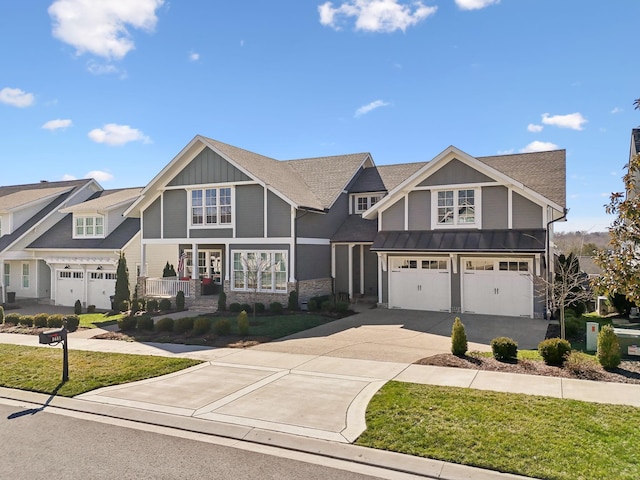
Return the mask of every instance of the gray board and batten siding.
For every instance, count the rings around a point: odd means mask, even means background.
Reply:
[[[453,159],[417,185],[420,186],[432,186],[481,183],[490,182],[495,182],[495,179],[491,178],[456,159]]]
[[[331,275],[331,245],[320,245],[298,244],[296,247],[296,253],[297,257],[296,266],[297,270],[296,275],[296,279],[301,281],[308,280],[312,280],[322,278],[329,278]]]
[[[417,191],[413,191],[408,194],[408,230],[427,230],[431,228],[431,192],[427,190],[419,190]]]
[[[482,227],[485,229],[508,229],[508,189],[503,186],[482,187]]]
[[[235,214],[236,236],[240,238],[264,237],[264,188],[259,185],[239,185],[235,187]]]
[[[205,148],[179,173],[168,183],[168,186],[177,186],[222,183],[231,183],[253,180],[218,154],[209,148]]]
[[[291,230],[291,205],[272,192],[268,190],[267,197],[267,236],[271,238],[290,237],[292,233]]]
[[[543,222],[543,211],[542,207],[520,195],[515,192],[512,192],[513,224],[513,229],[540,228],[544,227]]]
[[[382,212],[382,230],[405,230],[404,219],[404,209],[405,197],[401,198],[386,210]]]
[[[296,222],[296,236],[303,238],[315,238],[330,239],[332,237],[348,216],[348,194],[342,193],[336,200],[330,209],[325,213],[319,213],[307,211],[298,211]]]
[[[187,215],[188,210],[187,201],[187,192],[184,190],[168,190],[163,193],[163,238],[185,238],[187,235]]]
[[[159,196],[142,212],[143,222],[143,238],[148,239],[157,239],[161,238],[161,200]]]
[[[335,245],[336,270],[335,275],[335,293],[349,292],[349,248],[352,248],[352,262],[353,290],[354,294],[359,294],[362,290],[366,296],[377,296],[378,280],[378,263],[377,254],[371,253],[369,245],[360,244],[353,247],[348,245],[340,244]],[[364,273],[364,285],[361,285],[361,249],[362,249]]]

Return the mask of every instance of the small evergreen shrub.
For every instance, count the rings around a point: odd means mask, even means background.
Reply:
[[[571,352],[571,344],[566,340],[558,338],[550,338],[539,343],[538,350],[544,361],[547,365],[558,366],[562,366],[566,360],[566,356]]]
[[[138,331],[152,331],[154,328],[154,322],[152,316],[149,314],[144,314],[139,316],[137,321],[137,325],[136,327]]]
[[[328,313],[329,312],[332,310],[332,302],[329,300],[323,300],[321,304],[321,308],[322,312]]]
[[[50,328],[61,328],[63,324],[63,319],[64,319],[63,315],[59,314],[53,314],[55,315],[50,315],[47,320],[47,327]]]
[[[313,298],[312,298],[308,301],[307,306],[307,307],[310,312],[314,312],[318,310],[318,306],[317,301]]]
[[[506,337],[497,337],[492,339],[490,343],[492,350],[493,355],[495,359],[502,361],[516,359],[517,357],[517,342],[510,338]]]
[[[468,344],[464,325],[461,321],[459,317],[456,317],[452,326],[451,345],[451,351],[453,355],[460,356],[464,356],[468,349]]]
[[[298,292],[294,290],[289,293],[288,302],[288,309],[292,311],[296,311],[299,310],[298,296]]]
[[[134,298],[131,302],[131,311],[132,313],[136,313],[145,309],[145,303],[144,299],[138,298]]]
[[[74,306],[74,312],[77,316],[78,315],[82,314],[82,305],[79,299],[75,301]]]
[[[87,313],[95,313],[96,309],[96,306],[94,305],[88,305],[87,308]]]
[[[204,316],[198,316],[194,321],[193,327],[193,331],[195,335],[203,335],[209,332],[211,326],[211,322],[209,318]]]
[[[0,324],[4,323],[5,313],[4,311],[4,307],[0,305]]]
[[[240,307],[241,310],[239,311],[244,311],[249,313],[253,313],[253,309],[251,305],[247,303],[243,303]]]
[[[155,327],[154,327],[157,332],[172,332],[174,328],[174,321],[173,319],[169,317],[165,317],[165,318],[160,319],[155,323]]]
[[[283,312],[283,308],[281,303],[279,302],[271,302],[269,306],[269,312],[273,314],[280,314]]]
[[[159,305],[159,310],[165,312],[171,310],[171,300],[167,298],[164,298],[160,300]]]
[[[565,317],[565,335],[572,338],[576,336],[585,326],[585,322],[579,318],[573,317]]]
[[[149,299],[146,306],[148,312],[154,312],[158,310],[158,301],[155,299]]]
[[[121,312],[125,312],[130,310],[130,302],[127,300],[122,300],[117,306],[118,310]]]
[[[30,315],[24,315],[19,317],[18,324],[24,326],[28,327],[32,327],[33,325],[34,317]]]
[[[264,303],[258,302],[255,305],[255,313],[264,313],[266,309]]]
[[[229,307],[229,310],[234,313],[238,313],[243,310],[242,309],[240,303],[239,303],[233,302],[235,303],[231,303]]]
[[[249,320],[248,315],[246,311],[241,311],[237,317],[237,325],[238,331],[241,336],[247,336],[249,333]]]
[[[335,305],[335,311],[341,314],[347,313],[349,308],[349,304],[347,302],[341,301],[337,301]]]
[[[619,343],[617,338],[611,325],[604,325],[598,334],[597,345],[597,359],[604,369],[612,369],[618,367],[621,361],[621,356]]]
[[[226,294],[224,291],[220,291],[218,298],[218,310],[221,311],[226,311]]]
[[[601,375],[601,368],[596,359],[582,352],[572,351],[565,358],[564,368],[580,378],[590,380],[598,380]]]
[[[218,335],[228,335],[231,331],[231,325],[228,319],[220,319],[215,322],[214,327],[214,333]]]
[[[176,295],[176,307],[178,311],[183,311],[185,308],[185,296],[183,291],[178,291]]]
[[[17,325],[20,318],[20,315],[16,313],[10,313],[5,316],[4,320],[6,324],[8,324]]]
[[[118,326],[121,332],[127,332],[135,330],[137,325],[137,317],[133,316],[126,316],[118,320]]]
[[[194,321],[194,317],[183,317],[177,319],[174,324],[174,332],[178,334],[182,334],[187,332],[193,329]]]
[[[69,332],[73,332],[77,330],[79,325],[80,321],[79,317],[76,315],[69,315],[64,318],[64,320],[66,323],[66,328]]]
[[[43,328],[47,326],[47,323],[49,315],[45,313],[39,313],[33,317],[33,325],[34,327]]]

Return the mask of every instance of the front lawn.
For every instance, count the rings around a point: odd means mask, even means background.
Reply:
[[[130,382],[163,375],[184,369],[202,362],[194,360],[178,358],[69,350],[69,380],[56,391],[61,381],[62,373],[62,348],[44,347],[31,347],[0,344],[0,386],[70,397],[102,387]]]
[[[539,478],[568,480],[637,479],[640,471],[640,409],[626,406],[598,404],[552,398],[395,382],[388,382],[374,397],[366,410],[367,429],[357,441],[358,445]]]
[[[124,315],[123,313],[110,316],[107,316],[103,313],[86,313],[78,316],[80,320],[79,327],[88,328],[96,328],[116,324],[118,319],[122,318]]]

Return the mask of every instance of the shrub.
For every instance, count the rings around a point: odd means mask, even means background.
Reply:
[[[258,302],[255,305],[255,313],[264,313],[266,309],[264,303]]]
[[[50,315],[47,320],[47,327],[50,328],[61,328],[63,324],[63,319],[64,319],[63,315],[59,314],[53,314],[55,315]]]
[[[5,316],[4,320],[6,324],[8,324],[17,325],[20,317],[20,315],[16,313],[10,313]]]
[[[613,326],[607,325],[603,326],[598,335],[597,344],[597,359],[604,369],[612,369],[619,366],[621,359],[620,348],[618,340],[614,332]]]
[[[574,337],[580,332],[581,328],[584,328],[585,324],[581,319],[574,317],[565,317],[565,335],[569,337]]]
[[[271,302],[269,306],[269,309],[270,313],[276,314],[280,314],[283,312],[283,308],[281,303],[279,302]]]
[[[220,319],[215,322],[214,327],[214,332],[218,335],[228,335],[231,331],[231,325],[228,319]]]
[[[335,308],[336,312],[343,314],[348,312],[349,306],[348,302],[341,301],[337,301],[335,305]]]
[[[0,324],[4,323],[4,307],[0,305]]]
[[[254,312],[253,311],[253,309],[251,305],[247,303],[243,303],[240,307],[240,311],[244,311],[250,313]]]
[[[288,309],[292,311],[296,311],[299,310],[298,297],[298,292],[294,290],[289,293],[288,302]]]
[[[566,357],[571,351],[571,344],[566,340],[558,338],[550,338],[539,343],[538,350],[543,359],[547,365],[558,366],[562,366],[566,359]]]
[[[332,309],[332,302],[329,300],[323,300],[321,304],[321,311],[324,312],[330,312]]]
[[[226,311],[226,294],[223,290],[219,293],[218,302],[218,310],[222,311]]]
[[[513,359],[517,358],[517,342],[510,338],[506,337],[496,337],[490,342],[494,358],[501,361]]]
[[[145,309],[145,303],[144,299],[134,298],[131,302],[131,312],[134,313],[141,311]]]
[[[169,332],[173,331],[174,327],[174,321],[171,317],[166,317],[159,320],[155,323],[155,330],[159,332]]]
[[[169,311],[171,308],[171,300],[167,298],[164,298],[160,300],[159,305],[159,310],[162,311]]]
[[[241,336],[245,336],[248,335],[249,331],[249,320],[248,315],[246,311],[241,311],[237,317],[237,323],[238,331]]]
[[[88,305],[87,308],[87,313],[95,313],[96,310],[96,306],[94,305]]]
[[[176,295],[176,306],[177,310],[182,311],[185,309],[185,296],[183,291],[178,291]]]
[[[593,357],[582,352],[574,351],[568,354],[565,358],[564,368],[582,379],[595,380],[599,379],[601,372],[599,364]]]
[[[135,330],[137,325],[137,317],[133,316],[126,316],[118,320],[118,326],[121,331],[126,332]]]
[[[464,356],[468,349],[468,344],[464,325],[461,321],[459,317],[456,317],[452,326],[451,345],[451,351],[453,355],[460,356]]]
[[[18,324],[23,326],[32,327],[33,325],[34,317],[30,315],[22,315],[24,316],[20,316],[18,320]]]
[[[579,318],[580,317],[586,312],[587,308],[586,304],[583,302],[579,302],[570,306],[571,309],[575,312],[575,316]]]
[[[64,318],[64,320],[66,324],[66,328],[69,332],[73,332],[77,330],[79,325],[80,321],[79,317],[76,315],[69,315]]]
[[[238,313],[243,310],[242,309],[240,304],[233,302],[235,303],[231,303],[229,307],[229,310],[234,313]]]
[[[174,332],[178,334],[185,333],[193,329],[194,319],[193,317],[183,317],[177,319],[174,324]]]
[[[147,307],[147,311],[152,312],[154,312],[158,310],[158,301],[155,299],[148,299],[146,307]]]
[[[149,314],[144,314],[140,316],[139,315],[137,322],[137,327],[136,325],[137,330],[142,331],[152,331],[154,328],[154,322],[152,316]]]
[[[307,306],[309,311],[314,312],[318,310],[318,306],[317,301],[313,298],[312,298],[308,301]]]
[[[80,300],[79,299],[75,301],[74,306],[74,312],[77,316],[78,315],[82,314],[82,305]]]
[[[35,327],[42,328],[47,326],[47,323],[49,315],[45,313],[39,313],[33,317],[33,324]]]
[[[121,300],[117,306],[117,309],[122,312],[129,311],[130,307],[130,302],[127,300]]]
[[[209,332],[211,326],[211,322],[209,318],[204,316],[198,316],[194,321],[193,327],[193,331],[195,335],[203,335]]]

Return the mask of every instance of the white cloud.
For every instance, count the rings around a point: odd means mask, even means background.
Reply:
[[[114,179],[113,175],[107,172],[102,171],[98,170],[94,170],[87,173],[84,177],[85,178],[92,178],[99,182],[110,181]]]
[[[104,143],[111,146],[116,146],[123,145],[129,142],[136,141],[141,141],[145,143],[150,143],[150,139],[139,130],[126,125],[120,125],[111,123],[103,126],[103,128],[99,128],[92,130],[88,133],[90,139],[97,143]]]
[[[614,107],[611,111],[610,113],[613,114],[617,114],[623,112],[623,109],[618,107]]]
[[[481,9],[487,7],[491,5],[500,3],[500,0],[455,0],[456,5],[462,10],[474,10]]]
[[[377,100],[372,102],[357,109],[354,115],[355,118],[358,118],[370,112],[375,109],[386,106],[390,105],[389,103],[381,100]]]
[[[87,68],[89,72],[95,75],[100,75],[115,74],[119,73],[119,69],[115,65],[107,63],[101,63],[93,61],[89,61]]]
[[[55,0],[49,8],[48,12],[53,22],[53,36],[62,41],[76,48],[76,54],[81,55],[87,52],[109,59],[121,59],[131,50],[135,47],[127,26],[150,32],[154,30],[157,22],[156,9],[163,4],[165,0],[103,0],[99,1],[81,0]]]
[[[408,28],[435,14],[438,7],[434,6],[425,6],[420,0],[412,3],[413,8],[396,0],[347,0],[336,8],[330,1],[318,6],[321,24],[339,30],[346,19],[355,17],[355,30],[375,32],[392,32],[398,30],[404,31]]]
[[[78,178],[70,174],[64,174],[61,179],[62,181],[66,181],[75,180]]]
[[[544,127],[542,125],[530,124],[529,124],[527,128],[528,131],[530,132],[537,133],[542,131]]]
[[[200,54],[196,52],[190,52],[189,55],[189,60],[194,62],[199,60],[200,58]]]
[[[70,126],[71,126],[72,122],[70,119],[54,119],[56,120],[51,120],[43,124],[41,128],[53,131],[60,129],[65,129]]]
[[[35,102],[35,98],[33,94],[25,92],[21,89],[5,87],[0,92],[0,103],[4,103],[10,105],[20,108],[30,106]]]
[[[507,155],[512,154],[514,153],[514,149],[509,149],[505,150],[500,150],[496,153],[499,155]]]
[[[540,152],[544,151],[555,150],[559,148],[556,144],[550,142],[534,141],[529,143],[526,147],[520,150],[523,153]]]
[[[542,115],[542,123],[549,125],[553,125],[562,128],[567,128],[575,130],[583,130],[583,124],[588,122],[587,121],[580,112],[570,114],[564,115],[557,115],[551,116],[547,113]]]

